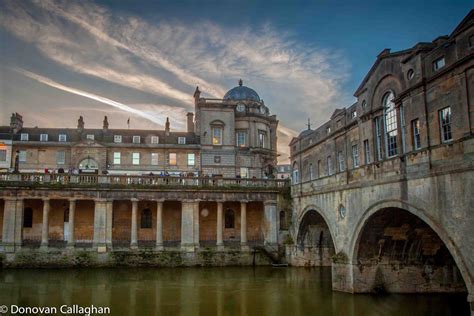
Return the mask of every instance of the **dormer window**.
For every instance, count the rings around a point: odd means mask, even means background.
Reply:
[[[59,142],[66,142],[67,140],[67,135],[65,134],[59,134],[58,139]]]
[[[44,142],[48,141],[48,134],[40,134],[40,141]]]
[[[140,136],[133,136],[133,140],[132,138],[133,143],[138,144],[139,144],[141,139]]]
[[[94,134],[87,134],[86,137],[87,140],[94,140],[95,139]]]
[[[329,125],[326,129],[326,133],[329,134],[331,133],[331,128]]]
[[[184,145],[185,143],[186,145],[186,138],[184,137],[178,137],[178,144]]]
[[[437,59],[433,62],[433,70],[436,71],[437,71],[445,66],[445,61],[444,57],[444,56]]]
[[[29,134],[27,133],[21,133],[20,138],[21,141],[28,141],[29,139]]]
[[[351,113],[351,118],[354,119],[357,117],[357,111],[355,110],[354,109]]]
[[[159,137],[157,136],[151,136],[151,143],[154,144],[158,144],[159,142]]]
[[[114,143],[122,143],[122,136],[120,135],[114,135]]]

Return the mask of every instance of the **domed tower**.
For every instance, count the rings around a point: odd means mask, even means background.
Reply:
[[[211,99],[201,98],[199,89],[196,89],[195,96],[196,117],[195,122],[195,131],[200,137],[202,171],[204,175],[220,175],[226,177],[258,178],[273,177],[273,170],[277,162],[277,132],[278,121],[275,115],[271,115],[268,108],[255,90],[243,85],[243,81],[239,80],[238,86],[231,89],[224,95],[223,99]]]

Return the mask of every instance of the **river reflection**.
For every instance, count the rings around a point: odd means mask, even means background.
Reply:
[[[466,301],[466,295],[389,295],[381,296],[344,294],[331,291],[331,268],[244,268],[227,267],[223,268],[188,268],[160,269],[156,268],[112,269],[46,270],[0,270],[0,305],[41,306],[81,305],[110,306],[113,315],[289,315],[450,315],[469,315],[469,307]]]

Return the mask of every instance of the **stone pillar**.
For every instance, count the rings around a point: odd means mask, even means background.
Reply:
[[[223,201],[217,201],[217,243],[216,243],[218,250],[223,250],[224,246],[223,241]]]
[[[5,252],[15,252],[16,227],[19,225],[16,225],[17,204],[17,199],[12,197],[4,198],[4,215],[3,219],[2,242],[2,247]],[[23,211],[21,208],[21,212]]]
[[[157,217],[156,228],[156,250],[160,251],[164,250],[163,235],[163,205],[164,201],[162,200],[157,200],[157,214],[156,219]]]
[[[69,224],[68,222],[69,228],[69,233],[67,243],[67,247],[69,248],[73,248],[75,244],[74,227],[75,229],[75,216],[76,200],[74,199],[70,199],[69,202]]]
[[[181,250],[188,252],[194,252],[195,248],[194,239],[194,200],[183,200],[181,203],[182,207],[182,211],[181,218],[182,221],[181,226]]]
[[[264,202],[264,244],[272,247],[276,247],[278,242],[277,211],[277,204],[276,200],[269,200]]]
[[[200,240],[199,223],[199,200],[195,200],[193,203],[194,211],[193,217],[194,225],[194,242],[195,248],[199,248],[200,244]]]
[[[131,226],[131,241],[130,248],[135,249],[139,248],[138,247],[138,241],[137,243],[138,237],[138,229],[137,225],[138,219],[138,199],[133,198],[132,200],[131,198],[132,203],[132,207]]]
[[[48,247],[49,239],[49,218],[50,206],[50,202],[49,198],[44,198],[43,201],[43,209],[42,228],[41,243],[40,248],[46,248]]]
[[[20,249],[22,245],[23,239],[23,233],[24,211],[24,200],[21,198],[17,198],[16,204],[15,225],[15,250]]]
[[[106,205],[106,246],[108,250],[111,250],[113,245],[112,233],[113,221],[113,200],[107,200]]]
[[[336,255],[342,259],[337,259],[337,262],[333,262],[331,266],[332,283],[332,287],[333,291],[337,291],[350,293],[354,293],[354,282],[353,269],[353,265],[344,260],[345,255],[340,254]]]
[[[95,204],[94,215],[94,234],[93,247],[99,252],[106,252],[106,210],[107,200],[105,199],[99,198],[94,200]]]
[[[249,251],[249,247],[247,243],[247,215],[246,217],[247,211],[247,201],[241,201],[241,250],[244,251]]]

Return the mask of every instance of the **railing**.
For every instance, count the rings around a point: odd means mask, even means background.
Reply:
[[[74,174],[75,175],[64,174],[24,173],[0,173],[0,186],[17,185],[26,185],[73,186],[87,186],[91,187],[95,186],[106,187],[125,187],[129,186],[142,187],[176,187],[209,188],[215,187],[224,188],[246,188],[253,189],[257,188],[276,189],[283,189],[289,187],[289,181],[277,179],[253,179],[231,178],[205,177],[189,177],[148,175],[144,176],[120,175]]]

